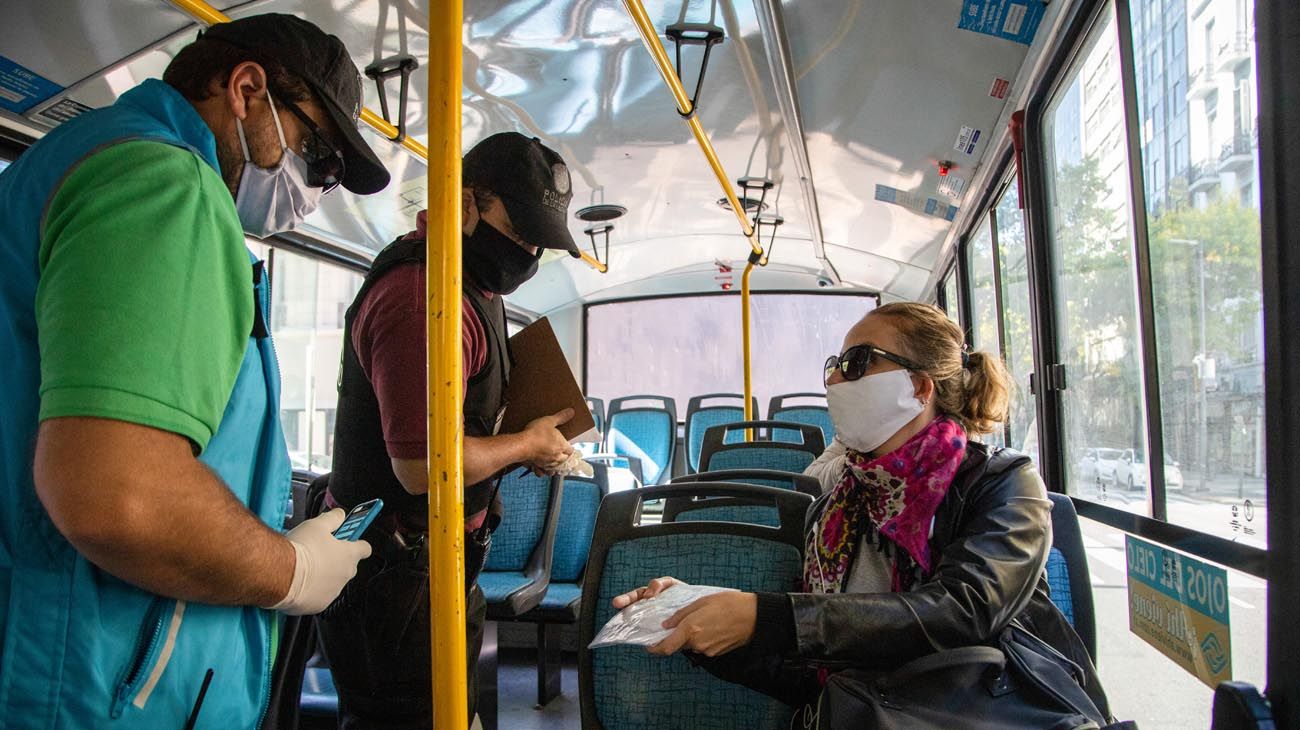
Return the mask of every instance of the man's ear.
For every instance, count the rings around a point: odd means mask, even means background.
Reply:
[[[476,228],[480,218],[473,190],[469,188],[463,188],[462,195],[462,230],[465,235],[471,235]]]
[[[262,65],[247,60],[234,68],[221,91],[226,98],[234,116],[242,121],[246,119],[249,112],[249,101],[254,98],[265,98],[267,94],[267,75]]]

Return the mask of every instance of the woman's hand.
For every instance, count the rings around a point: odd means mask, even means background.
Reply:
[[[647,586],[616,596],[612,601],[613,608],[620,610],[638,601],[650,598],[659,594],[668,588],[679,583],[677,579],[667,576],[651,580]]]
[[[675,629],[671,635],[648,649],[651,654],[670,655],[684,648],[712,657],[727,653],[750,642],[755,630],[757,614],[757,596],[752,593],[729,590],[703,597],[681,609],[663,624],[664,628]]]

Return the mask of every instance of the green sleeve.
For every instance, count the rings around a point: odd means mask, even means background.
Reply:
[[[131,422],[182,434],[203,449],[218,427],[235,383],[251,331],[254,310],[252,276],[243,234],[227,188],[218,173],[189,150],[158,142],[137,141],[115,145],[84,160],[64,180],[47,208],[42,231],[36,313],[41,363],[40,420],[69,416],[103,417]]]

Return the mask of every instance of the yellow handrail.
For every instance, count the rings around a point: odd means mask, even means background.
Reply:
[[[753,420],[751,336],[750,305],[751,301],[750,276],[756,263],[766,265],[767,257],[758,238],[758,232],[747,217],[735,194],[730,181],[697,115],[691,114],[693,109],[684,87],[665,50],[641,0],[623,0],[625,7],[638,29],[654,63],[671,92],[682,115],[689,115],[687,122],[726,196],[752,249],[753,253],[742,275],[741,301],[742,311],[742,336],[745,420]],[[752,436],[747,429],[746,440]]]
[[[742,301],[742,339],[744,370],[744,408],[745,420],[753,420],[755,416],[752,411],[753,407],[753,394],[751,361],[751,317],[750,276],[755,266],[754,262],[748,262],[742,275],[741,297]],[[746,440],[751,440],[749,431],[747,429]]]
[[[360,120],[391,141],[396,141],[399,133],[397,128],[369,109],[363,108],[360,115]],[[429,157],[428,148],[412,136],[408,135],[402,138],[401,144],[427,164]]]
[[[198,21],[206,25],[229,22],[230,18],[203,0],[169,0],[176,6]],[[362,108],[359,119],[390,141],[397,141],[398,131],[396,127],[368,108]],[[429,159],[429,153],[427,147],[412,136],[408,135],[401,140],[400,144],[427,164]],[[580,258],[587,264],[601,273],[607,273],[608,267],[586,253],[581,253]]]
[[[686,115],[693,111],[690,100],[665,50],[641,0],[622,0],[641,36],[644,44],[651,55],[654,63],[673,95],[680,113]],[[725,194],[746,238],[755,254],[763,258],[763,251],[755,230],[734,192],[731,182],[724,169],[709,138],[695,114],[687,119],[688,124]]]
[[[438,222],[429,229],[426,254],[428,440],[428,504],[432,690],[434,728],[464,728],[470,726],[467,707],[463,489],[462,294],[461,168],[462,0],[429,0],[429,138],[435,145],[434,163],[427,166],[429,220]]]

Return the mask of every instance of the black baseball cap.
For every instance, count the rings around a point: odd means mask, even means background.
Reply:
[[[543,248],[568,251],[575,259],[581,255],[567,225],[567,210],[573,194],[568,168],[559,154],[542,144],[539,139],[527,137],[516,132],[505,132],[492,135],[476,144],[463,158],[462,173],[465,185],[481,185],[500,197],[515,229],[527,243]]]
[[[351,192],[364,195],[381,191],[390,181],[389,173],[363,138],[357,126],[360,114],[362,97],[361,76],[340,39],[324,32],[312,23],[289,14],[260,14],[214,25],[199,34],[200,39],[215,39],[235,46],[281,64],[292,74],[302,79],[313,90],[320,104],[343,136],[344,177],[340,184]]]

